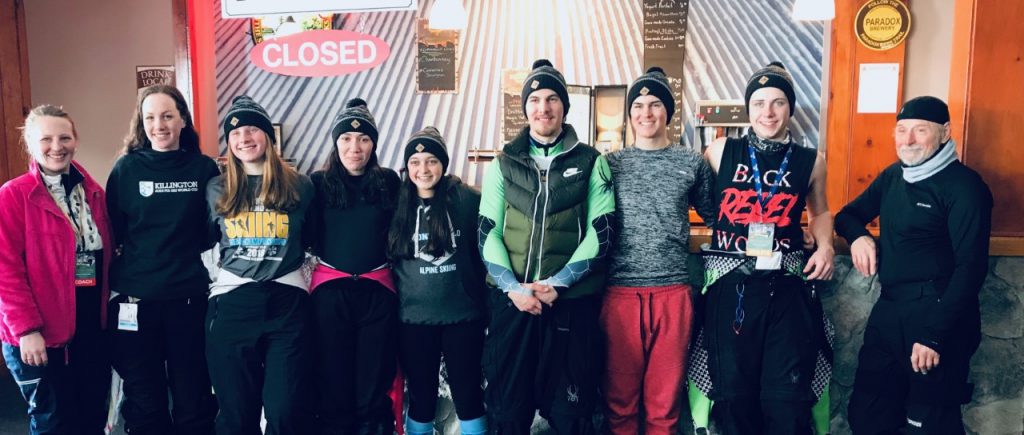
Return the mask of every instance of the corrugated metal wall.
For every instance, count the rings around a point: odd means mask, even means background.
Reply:
[[[415,80],[415,20],[427,15],[433,0],[421,0],[420,11],[346,15],[342,28],[376,35],[391,45],[391,57],[377,68],[350,75],[326,78],[296,78],[268,73],[249,64],[248,54],[253,45],[248,33],[248,20],[222,20],[216,3],[216,76],[218,111],[223,116],[235,95],[248,94],[265,106],[275,122],[283,123],[285,156],[295,159],[300,170],[309,172],[321,166],[328,153],[330,121],[350,97],[365,98],[380,125],[379,156],[383,166],[400,167],[402,142],[412,133],[427,125],[436,125],[448,141],[452,172],[475,184],[481,175],[480,169],[466,160],[469,148],[500,149],[500,75],[503,68],[528,68],[536,58],[549,58],[563,73],[570,84],[595,85],[627,84],[642,71],[642,0],[465,0],[469,25],[460,37],[459,94],[417,94]],[[689,117],[696,99],[741,99],[748,74],[772,60],[782,60],[797,81],[798,108],[792,131],[816,144],[818,134],[823,26],[819,24],[794,24],[788,16],[793,0],[691,0],[685,69],[685,108],[676,111]],[[687,124],[687,138],[692,137],[692,128]]]

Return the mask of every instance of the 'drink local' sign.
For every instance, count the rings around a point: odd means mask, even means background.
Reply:
[[[287,15],[311,13],[326,13],[377,12],[384,11],[415,10],[417,6],[417,0],[347,0],[343,1],[333,0],[288,0],[287,2],[279,0],[222,0],[222,18],[251,18],[278,14]]]
[[[252,63],[265,71],[289,76],[318,77],[337,76],[366,70],[382,64],[390,55],[390,45],[376,36],[344,30],[319,30],[302,32],[261,42],[252,49],[249,56]]]

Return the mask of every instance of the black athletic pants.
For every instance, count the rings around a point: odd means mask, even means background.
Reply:
[[[940,364],[925,374],[913,373],[910,361],[912,346],[923,335],[923,325],[935,308],[937,296],[933,282],[884,287],[880,298],[872,310],[865,329],[864,342],[860,352],[853,392],[848,407],[849,423],[854,434],[965,434],[962,421],[961,405],[970,401],[973,386],[967,383],[969,363],[980,342],[980,318],[977,306],[971,307],[968,318],[958,324],[958,330],[946,339],[940,352]]]
[[[391,400],[388,395],[397,370],[397,344],[398,330],[397,295],[375,281],[364,278],[346,278],[329,281],[319,286],[312,294],[317,361],[318,404],[316,408],[321,434],[391,434],[395,426]]]
[[[721,278],[708,291],[706,302],[705,331],[708,339],[709,369],[713,385],[711,397],[715,402],[713,411],[724,434],[732,435],[785,434],[811,434],[811,409],[815,400],[811,385],[817,353],[823,339],[821,304],[800,278],[775,273],[764,276],[746,276],[735,273]]]
[[[603,339],[598,321],[601,301],[599,296],[588,296],[577,299],[557,299],[552,307],[545,306],[540,316],[519,311],[503,292],[491,288],[491,317],[484,349],[483,366],[488,385],[485,392],[490,432],[498,434],[529,434],[536,410],[547,420],[557,435],[594,433],[592,418],[599,399],[598,389],[603,367]]]
[[[403,323],[400,327],[400,362],[407,381],[409,402],[408,416],[416,422],[433,422],[435,415],[439,381],[439,369],[442,353],[446,365],[447,379],[459,419],[465,421],[475,419],[484,415],[481,364],[485,324],[479,320],[448,325],[420,325]]]
[[[169,300],[147,300],[136,303],[139,326],[138,331],[118,330],[118,319],[120,304],[129,301],[127,296],[121,295],[110,301],[108,308],[108,328],[111,332],[112,350],[111,355],[113,367],[124,381],[124,402],[121,409],[127,432],[133,435],[212,435],[217,407],[213,396],[206,362],[204,322],[208,303],[206,296]],[[173,400],[173,412],[169,411],[168,390]]]
[[[216,423],[216,435],[260,435],[261,407],[267,420],[266,435],[306,435],[310,433],[310,376],[312,369],[309,327],[309,296],[304,289],[275,282],[256,282],[246,284],[227,293],[211,298],[207,316],[207,361],[219,408]]]

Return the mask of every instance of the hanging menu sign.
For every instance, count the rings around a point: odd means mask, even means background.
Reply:
[[[511,141],[519,134],[523,127],[528,126],[528,121],[524,115],[521,93],[525,79],[529,72],[527,69],[503,69],[501,82],[502,86],[502,135],[501,140],[503,144]]]
[[[676,115],[668,127],[669,140],[678,143],[682,137],[684,116],[681,115],[688,112],[684,110],[682,101],[683,91],[682,81],[684,70],[685,40],[688,18],[689,0],[643,0],[644,21],[644,70],[653,66],[661,67],[669,78],[675,98]]]
[[[417,91],[421,93],[457,93],[458,75],[457,64],[458,42],[458,32],[454,30],[437,30],[429,28],[427,19],[418,19],[417,24]]]
[[[221,0],[222,12],[222,18],[254,18],[269,15],[286,15],[329,12],[338,13],[353,13],[416,10],[418,4],[417,0],[347,0],[343,1],[333,0],[290,0],[286,2],[278,0]]]

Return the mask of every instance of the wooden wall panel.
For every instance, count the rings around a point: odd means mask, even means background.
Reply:
[[[20,127],[30,107],[30,95],[27,48],[23,0],[0,0],[0,183],[21,174],[26,171],[27,159],[20,138]]]
[[[973,43],[974,12],[976,0],[956,0],[954,7],[953,36],[951,53],[949,91],[947,103],[949,107],[951,119],[951,135],[958,145],[958,152],[963,157],[964,131],[966,123],[966,110],[971,47]]]
[[[902,102],[902,78],[904,74],[906,42],[887,51],[874,51],[860,44],[855,34],[854,23],[857,12],[867,0],[836,0],[836,16],[832,23],[830,50],[829,80],[826,153],[828,173],[827,190],[830,208],[834,213],[862,192],[882,170],[896,160],[892,137],[897,114],[857,114],[857,101],[860,65],[867,63],[898,63],[900,86],[896,97],[898,102]]]
[[[971,1],[957,1],[957,11],[972,10],[973,24],[955,27],[954,61],[968,59],[965,81],[963,76],[963,64],[952,64],[950,94],[958,97],[953,120],[963,120],[961,157],[966,164],[981,173],[993,192],[995,203],[993,214],[993,236],[1024,237],[1024,219],[1020,218],[1024,196],[1024,148],[1020,141],[1020,129],[1024,123],[1024,34],[1019,27],[1020,17],[1024,16],[1024,2],[1014,1],[1009,2]],[[962,77],[952,78],[959,71]]]

